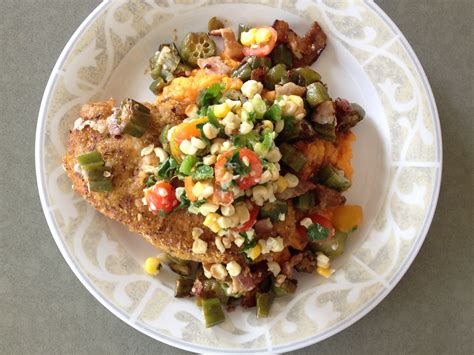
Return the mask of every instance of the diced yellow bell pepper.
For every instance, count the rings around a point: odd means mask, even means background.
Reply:
[[[261,252],[261,248],[259,244],[258,244],[246,252],[248,257],[253,260],[257,259],[260,256]]]
[[[316,270],[317,273],[326,278],[329,278],[333,271],[332,269],[328,268],[317,267]]]
[[[286,179],[284,177],[280,176],[277,181],[277,191],[278,193],[282,193],[284,191],[288,188],[288,183]]]
[[[337,207],[334,211],[332,221],[335,228],[345,233],[351,232],[354,228],[359,226],[361,224],[363,217],[363,212],[361,207],[356,205],[344,205]]]

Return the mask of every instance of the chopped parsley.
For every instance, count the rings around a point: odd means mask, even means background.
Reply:
[[[192,174],[192,179],[197,181],[211,179],[214,175],[214,170],[211,166],[205,165],[199,165]]]
[[[315,224],[312,224],[308,227],[307,232],[308,237],[311,241],[324,240],[328,238],[329,234],[329,229],[317,223],[313,223]]]
[[[231,170],[235,174],[242,176],[244,176],[250,173],[251,169],[251,167],[246,165],[245,164],[240,157],[239,150],[235,150],[231,156],[227,158],[227,162],[225,163],[225,167],[227,170]]]
[[[160,178],[165,179],[169,179],[175,175],[176,173],[176,169],[178,169],[179,165],[177,161],[171,156],[163,162],[157,167],[156,172],[155,174]]]
[[[221,97],[222,96],[222,92],[225,88],[225,84],[221,83],[222,84],[213,84],[208,88],[200,91],[199,96],[198,94],[197,102],[200,107],[208,106],[213,104],[217,102]]]

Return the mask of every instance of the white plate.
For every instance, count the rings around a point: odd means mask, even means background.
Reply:
[[[148,1],[105,2],[101,3],[81,25],[65,47],[53,70],[44,95],[38,121],[36,141],[36,165],[38,185],[45,216],[58,246],[71,268],[89,291],[114,314],[143,333],[174,346],[197,352],[228,352],[289,351],[315,343],[340,331],[364,316],[387,295],[404,274],[416,255],[426,235],[436,206],[441,176],[441,137],[436,107],[427,79],[409,44],[391,20],[372,2],[281,1],[277,0],[216,3],[212,1]],[[333,97],[343,97],[362,104],[368,117],[354,130],[358,138],[354,146],[355,179],[347,197],[350,202],[364,206],[365,223],[348,242],[347,252],[335,264],[337,272],[328,280],[312,275],[300,275],[297,293],[292,297],[276,299],[271,318],[257,321],[253,311],[239,309],[227,315],[226,323],[210,329],[203,328],[201,312],[191,300],[173,298],[173,275],[165,271],[157,278],[146,276],[142,270],[143,259],[157,252],[139,237],[96,212],[71,190],[69,182],[61,166],[68,130],[77,116],[80,105],[91,100],[131,97],[141,100],[153,100],[148,88],[150,80],[144,73],[148,59],[160,43],[169,42],[176,32],[179,39],[188,31],[204,30],[211,16],[223,17],[233,29],[240,22],[251,24],[270,24],[277,18],[286,20],[297,32],[304,33],[311,21],[317,20],[328,35],[328,45],[314,67],[321,73]]]

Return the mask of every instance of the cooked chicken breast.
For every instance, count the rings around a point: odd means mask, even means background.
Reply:
[[[64,158],[64,166],[69,177],[72,181],[74,190],[84,197],[89,204],[105,215],[128,226],[131,231],[136,232],[157,248],[178,258],[202,262],[206,264],[227,262],[231,260],[239,260],[243,258],[236,244],[221,254],[217,249],[215,243],[215,234],[203,225],[203,216],[190,214],[184,210],[178,210],[166,217],[152,214],[142,201],[145,182],[150,174],[147,168],[159,165],[159,161],[155,154],[141,155],[142,149],[152,144],[156,147],[160,146],[159,136],[163,127],[167,124],[178,124],[184,117],[184,105],[174,100],[163,101],[158,107],[150,105],[152,122],[150,127],[142,137],[138,138],[127,135],[110,135],[106,120],[112,113],[114,102],[110,100],[106,102],[101,102],[84,105],[80,113],[80,119],[70,133],[67,152]],[[98,149],[106,163],[111,168],[113,189],[109,193],[90,192],[80,169],[77,168],[77,155]],[[301,245],[300,237],[296,231],[295,213],[290,203],[285,222],[275,222],[271,231],[265,233],[265,237],[278,235],[284,238],[285,245]],[[193,239],[191,233],[193,227],[201,227],[205,232],[200,238],[208,243],[208,248],[206,254],[196,254],[192,252]],[[279,257],[273,253],[268,253],[265,258]]]

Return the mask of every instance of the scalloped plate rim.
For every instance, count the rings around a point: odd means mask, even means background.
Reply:
[[[177,339],[169,336],[148,330],[146,326],[132,321],[97,290],[86,278],[71,257],[61,237],[57,226],[50,213],[46,193],[46,185],[43,179],[43,167],[41,159],[43,154],[44,132],[49,97],[52,92],[58,70],[83,32],[100,13],[105,10],[110,1],[104,0],[87,16],[68,41],[55,64],[49,77],[41,103],[36,130],[35,145],[35,168],[41,204],[49,228],[62,255],[71,269],[87,290],[105,307],[120,319],[135,329],[153,338],[169,345],[190,351],[230,353],[236,352],[228,348],[212,348]],[[433,120],[436,137],[435,141],[438,149],[436,153],[439,160],[439,166],[436,170],[434,185],[429,212],[426,216],[421,230],[408,256],[388,282],[388,286],[384,288],[358,311],[340,323],[336,323],[317,336],[312,336],[293,342],[271,348],[239,349],[239,353],[251,353],[271,351],[286,352],[302,348],[319,342],[347,328],[366,315],[390,293],[407,271],[420,249],[426,237],[433,219],[437,204],[440,190],[443,164],[442,140],[439,116],[434,96],[425,73],[413,49],[399,28],[381,8],[375,2],[363,0],[370,7],[400,39],[400,43],[407,52],[421,78],[427,97]]]

